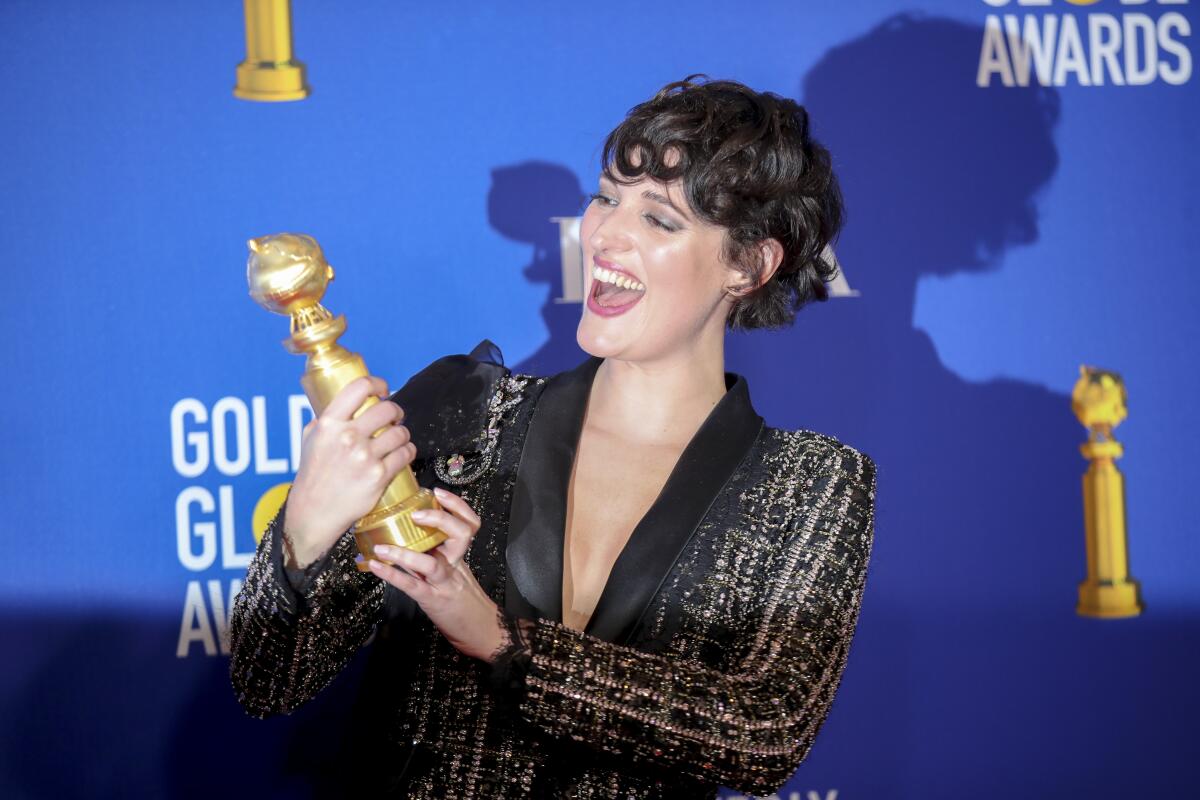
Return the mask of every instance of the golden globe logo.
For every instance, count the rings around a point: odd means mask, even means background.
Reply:
[[[249,401],[229,395],[209,405],[194,397],[183,398],[174,403],[169,414],[172,464],[177,475],[187,481],[175,497],[175,552],[181,566],[195,576],[186,583],[176,651],[177,656],[228,654],[228,623],[232,605],[254,551],[246,534],[246,521],[256,546],[285,499],[291,483],[277,482],[258,497],[251,513],[240,494],[244,489],[244,476],[292,475],[298,469],[303,427],[313,414],[305,395],[291,395],[283,402],[268,403],[266,396],[253,396]],[[281,426],[287,431],[287,453],[271,453],[268,432]]]
[[[1190,0],[981,0],[986,6],[1010,12],[986,16],[976,79],[977,86],[987,87],[997,83],[1006,87],[1035,85],[1050,86],[1141,86],[1160,81],[1176,86],[1191,80],[1192,56],[1187,43],[1191,35],[1190,23],[1184,15],[1166,7],[1187,5]],[[1097,8],[1097,12],[1082,14],[1071,7]]]
[[[251,527],[256,546],[261,542],[270,523],[282,507],[292,482],[285,482],[273,486],[261,495],[254,508],[251,521]]]

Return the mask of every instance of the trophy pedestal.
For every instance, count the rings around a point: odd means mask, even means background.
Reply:
[[[364,560],[355,563],[358,570],[368,572],[367,559],[381,560],[374,553],[374,545],[382,544],[405,547],[421,553],[438,545],[447,538],[441,530],[419,527],[411,519],[411,512],[421,509],[439,509],[440,505],[430,490],[422,488],[415,494],[398,503],[374,510],[356,523],[354,534],[358,549]]]
[[[299,100],[308,96],[310,91],[306,81],[304,65],[293,57],[290,0],[246,0],[244,5],[247,51],[247,58],[237,66],[234,96],[246,100],[271,102]]]
[[[306,84],[304,66],[296,62],[265,63],[265,64],[246,62],[238,65],[236,72],[237,77],[233,95],[241,99],[265,102],[278,102],[299,100],[307,98],[310,90]]]
[[[1098,582],[1084,581],[1079,586],[1079,601],[1076,612],[1081,615],[1098,618],[1125,618],[1139,615],[1143,609],[1140,597],[1139,584],[1135,579],[1117,582]]]

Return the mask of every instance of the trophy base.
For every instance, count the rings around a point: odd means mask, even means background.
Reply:
[[[1139,615],[1144,609],[1140,596],[1138,581],[1128,580],[1114,583],[1092,582],[1085,581],[1079,585],[1079,601],[1076,611],[1081,616],[1100,618],[1125,618]]]
[[[367,560],[374,558],[379,561],[373,550],[375,545],[382,544],[404,547],[420,552],[426,551],[446,540],[446,534],[437,529],[418,526],[411,520],[411,513],[419,509],[439,509],[440,505],[430,490],[422,488],[418,493],[397,504],[373,511],[356,523],[354,535],[362,560],[356,563],[358,571],[369,572]]]
[[[264,62],[260,63],[244,62],[238,65],[236,72],[236,84],[232,94],[240,99],[264,102],[278,102],[300,100],[309,96],[310,90],[306,83],[304,64],[290,60],[282,62]]]

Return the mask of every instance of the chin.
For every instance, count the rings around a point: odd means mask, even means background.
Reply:
[[[592,356],[629,362],[651,362],[662,356],[654,345],[661,347],[664,343],[661,339],[651,340],[642,326],[635,330],[630,325],[614,325],[609,321],[585,314],[577,327],[576,338],[578,346],[586,353]]]
[[[608,337],[598,334],[589,323],[585,316],[578,325],[576,333],[576,340],[579,347],[589,355],[604,358],[612,357],[618,348],[614,348]]]
[[[614,335],[617,331],[612,331],[612,326],[601,326],[602,321],[588,315],[586,311],[577,328],[576,339],[578,346],[587,354],[602,358],[621,358],[628,351],[628,345],[621,340],[625,337]],[[609,327],[610,331],[605,331],[601,327]]]

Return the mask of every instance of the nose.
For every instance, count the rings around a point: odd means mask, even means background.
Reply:
[[[594,252],[621,252],[631,247],[630,224],[629,216],[621,206],[599,212],[588,237],[588,244]]]

